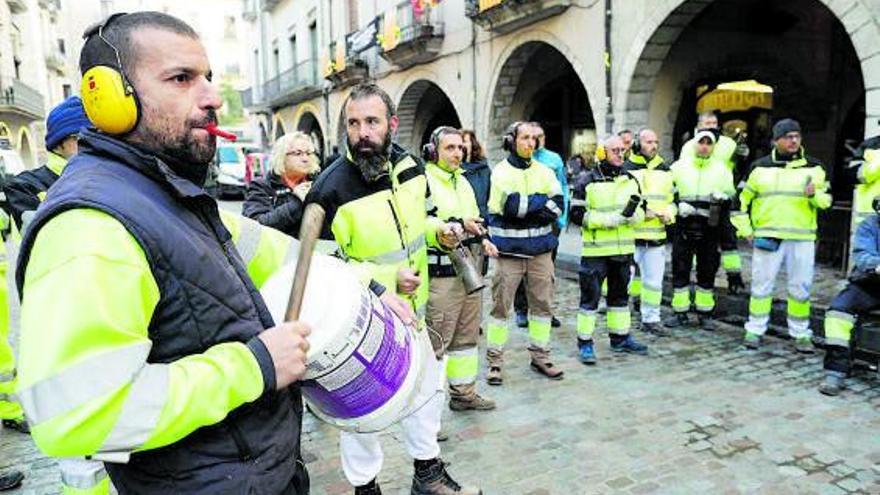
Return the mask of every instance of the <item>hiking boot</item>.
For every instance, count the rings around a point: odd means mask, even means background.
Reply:
[[[564,372],[555,366],[549,360],[537,360],[533,359],[530,365],[531,369],[553,380],[559,380],[563,379]]]
[[[561,327],[561,321],[557,318],[554,316],[552,316],[551,319],[551,327],[553,328],[557,328]]]
[[[382,495],[382,493],[378,483],[375,478],[365,485],[355,487],[355,495]]]
[[[685,312],[677,312],[668,322],[667,320],[666,326],[673,328],[677,328],[686,327],[690,325],[688,314]]]
[[[496,404],[493,400],[483,397],[475,393],[473,395],[465,397],[454,397],[450,399],[449,408],[453,411],[465,411],[469,410],[482,411],[492,410],[496,408]]]
[[[0,491],[12,490],[20,487],[24,479],[24,474],[19,471],[12,471],[7,473],[0,476]]]
[[[429,461],[415,461],[416,466],[411,491],[411,495],[451,495],[455,494],[466,495],[481,495],[482,491],[476,487],[462,487],[450,476],[446,470],[446,465],[441,459],[437,458]]]
[[[578,344],[579,353],[579,357],[582,363],[588,365],[595,365],[597,361],[594,350],[594,346],[593,341],[579,341]]]
[[[29,425],[23,417],[19,419],[8,419],[2,420],[2,426],[5,428],[11,429],[23,434],[30,434],[30,430]]]
[[[826,370],[824,381],[819,388],[819,392],[828,396],[837,396],[845,389],[845,374],[841,372]]]
[[[642,330],[646,333],[654,335],[660,337],[665,337],[670,335],[670,332],[659,322],[643,322],[642,325]]]
[[[795,348],[798,353],[807,354],[813,354],[815,351],[811,338],[807,336],[797,337],[795,343]]]
[[[503,381],[502,372],[500,367],[490,367],[487,373],[487,382],[489,385],[498,386],[502,385]]]
[[[746,348],[752,350],[756,350],[760,347],[762,342],[762,338],[760,335],[748,332],[746,332],[743,343]]]
[[[611,350],[615,352],[620,352],[633,353],[641,355],[648,355],[648,347],[636,341],[631,335],[627,334],[624,339],[611,343]]]
[[[516,326],[520,328],[527,328],[528,326],[528,321],[527,314],[525,313],[520,312],[516,312]]]

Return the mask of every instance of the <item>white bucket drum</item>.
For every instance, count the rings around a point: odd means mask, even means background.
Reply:
[[[306,375],[301,384],[303,394],[311,409],[320,419],[344,430],[364,433],[384,430],[423,405],[419,392],[425,360],[433,358],[433,351],[426,334],[407,327],[370,291],[360,282],[354,270],[339,259],[315,253],[312,260],[300,318],[312,327]],[[282,268],[263,285],[261,293],[276,323],[283,321],[295,269],[295,263]]]

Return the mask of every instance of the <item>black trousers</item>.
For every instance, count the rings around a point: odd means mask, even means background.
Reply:
[[[672,261],[673,288],[680,288],[686,287],[690,285],[693,260],[696,256],[697,286],[707,290],[714,290],[715,276],[720,265],[720,258],[719,245],[721,234],[721,227],[709,227],[704,219],[682,219],[682,223],[676,228],[673,240]]]
[[[580,296],[580,308],[590,311],[595,311],[598,307],[601,296],[601,290],[603,283],[607,279],[608,290],[606,297],[607,307],[625,307],[629,304],[628,286],[630,278],[630,268],[633,262],[633,258],[630,254],[624,256],[594,257],[582,257],[579,274]]]
[[[859,315],[864,314],[880,307],[880,295],[876,290],[872,290],[855,283],[850,283],[832,301],[829,310],[837,311],[858,317]],[[842,346],[826,344],[826,352],[823,365],[826,370],[836,371],[848,374],[851,368],[851,355],[850,348]]]
[[[527,278],[523,277],[516,291],[514,301],[514,308],[516,313],[527,315],[528,313],[527,286]],[[561,230],[556,222],[552,226],[554,235],[558,238],[561,232]],[[551,253],[551,258],[554,264],[557,256],[558,246]]]

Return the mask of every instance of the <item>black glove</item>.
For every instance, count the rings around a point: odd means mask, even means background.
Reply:
[[[745,291],[746,288],[741,274],[737,272],[732,272],[727,274],[728,284],[728,291],[730,295],[737,295]]]

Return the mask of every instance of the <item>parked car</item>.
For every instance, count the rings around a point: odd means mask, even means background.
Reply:
[[[225,143],[218,144],[215,157],[216,171],[216,190],[218,197],[237,196],[243,196],[247,183],[247,162],[246,155],[251,152],[257,150],[257,145],[246,143]]]

